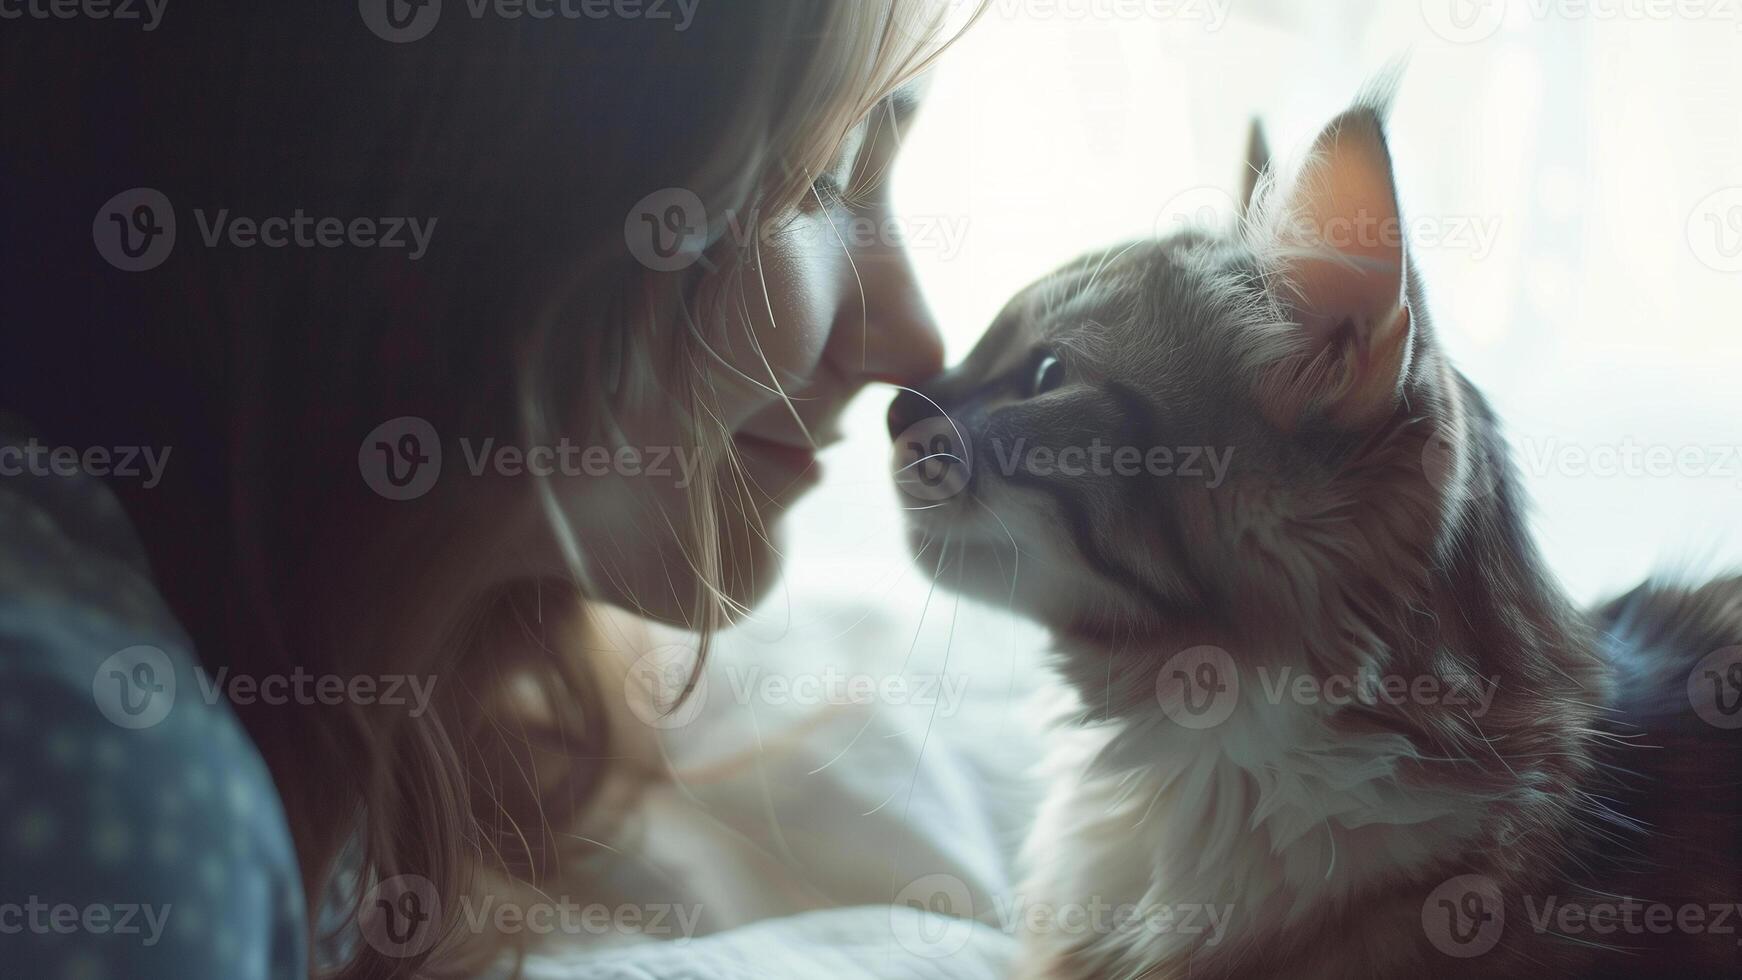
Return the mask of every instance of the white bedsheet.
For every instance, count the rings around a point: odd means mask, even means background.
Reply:
[[[825,978],[829,980],[990,980],[1006,976],[1015,941],[1008,935],[983,923],[949,919],[910,908],[857,907],[813,912],[761,922],[682,944],[645,944],[608,952],[576,950],[534,956],[523,975],[529,980],[766,980],[770,978]],[[898,941],[897,934],[958,936],[947,956],[918,955]]]
[[[589,888],[587,901],[665,914],[660,934],[566,935],[539,945],[524,973],[535,980],[589,980],[593,978],[973,978],[1006,976],[1016,945],[1007,911],[1016,875],[1014,859],[1036,800],[1030,771],[1039,751],[1040,725],[1029,705],[1043,695],[1039,632],[940,594],[920,622],[908,603],[887,601],[874,583],[858,582],[849,596],[814,587],[777,598],[751,623],[726,635],[712,655],[692,702],[670,716],[630,712],[631,738],[643,717],[682,781],[655,786],[641,798],[599,877],[608,883],[603,894]],[[655,661],[674,654],[676,636],[661,636]]]

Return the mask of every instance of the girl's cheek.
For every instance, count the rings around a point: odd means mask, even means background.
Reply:
[[[767,389],[776,387],[789,393],[803,389],[817,371],[838,313],[843,307],[842,276],[836,267],[845,261],[842,249],[823,244],[832,237],[825,217],[804,214],[789,233],[771,236],[761,247],[759,269],[753,253],[742,266],[727,272],[728,281],[703,284],[702,294],[718,317],[720,342],[714,346],[725,363],[716,372],[716,389],[722,393],[722,409],[745,418],[778,397]]]

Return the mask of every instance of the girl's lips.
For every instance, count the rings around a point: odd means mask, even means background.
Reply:
[[[734,442],[741,451],[758,459],[770,462],[780,469],[789,471],[792,478],[813,481],[820,476],[821,467],[815,452],[810,447],[795,445],[740,432],[734,436]]]

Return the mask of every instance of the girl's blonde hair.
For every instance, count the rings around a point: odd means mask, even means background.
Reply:
[[[279,785],[314,919],[343,869],[351,915],[371,882],[413,874],[431,882],[450,932],[480,872],[537,886],[561,869],[561,833],[591,804],[610,752],[599,692],[583,658],[561,641],[597,574],[568,532],[555,487],[522,481],[446,480],[415,501],[385,501],[358,478],[358,444],[382,420],[415,415],[442,432],[518,445],[613,437],[617,419],[651,403],[677,407],[698,443],[726,455],[731,434],[710,423],[711,310],[696,308],[697,287],[709,268],[741,285],[763,223],[798,205],[852,127],[925,67],[941,47],[934,0],[741,0],[699,7],[693,21],[445,19],[425,39],[390,45],[366,30],[352,4],[287,9],[192,1],[145,38],[118,32],[7,32],[8,71],[80,104],[20,94],[4,195],[17,224],[39,230],[26,261],[7,263],[19,334],[34,338],[28,357],[15,359],[10,405],[65,440],[177,447],[167,493],[124,498],[164,574],[161,585],[208,670],[245,674],[419,675],[439,678],[428,713],[416,719],[379,707],[237,707]],[[387,250],[198,248],[191,208],[246,214],[435,217],[429,252],[414,262]],[[57,202],[100,202],[122,187],[154,186],[182,209],[186,245],[150,275],[92,269],[89,222],[47,212]],[[673,528],[698,581],[690,624],[705,639],[734,616],[725,555],[762,524],[743,486],[702,479]],[[705,262],[674,273],[645,269],[624,245],[625,216],[649,192],[675,187],[695,191],[709,215],[736,217],[740,231],[711,245]],[[348,980],[443,970],[428,954],[400,960],[356,941],[344,945],[335,974]],[[503,550],[525,532],[556,535],[568,561],[529,571]],[[571,760],[555,784],[531,777],[551,752]],[[74,364],[82,397],[66,396]]]

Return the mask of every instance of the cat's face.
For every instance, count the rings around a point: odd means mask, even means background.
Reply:
[[[1275,468],[1291,458],[1287,440],[1276,437],[1252,397],[1247,346],[1239,340],[1243,322],[1263,315],[1254,295],[1238,284],[1258,274],[1251,255],[1233,243],[1190,234],[1117,248],[1081,259],[1025,289],[1010,302],[964,362],[891,408],[892,429],[901,466],[929,457],[898,474],[919,563],[930,571],[942,560],[940,583],[989,600],[1006,602],[1015,576],[1015,605],[1058,627],[1080,618],[1142,618],[1149,610],[1200,608],[1213,594],[1194,554],[1210,548],[1212,497],[1234,490],[1259,468]]]
[[[1106,640],[1166,635],[1174,642],[1230,643],[1229,631],[1255,626],[1283,632],[1316,614],[1320,591],[1424,565],[1447,508],[1469,492],[1455,381],[1430,341],[1418,294],[1409,288],[1390,163],[1377,110],[1357,106],[1327,127],[1297,180],[1261,187],[1238,227],[1138,242],[1081,258],[1017,294],[964,361],[917,392],[904,392],[889,410],[897,473],[918,565],[943,586],[1011,607],[1065,633]]]

